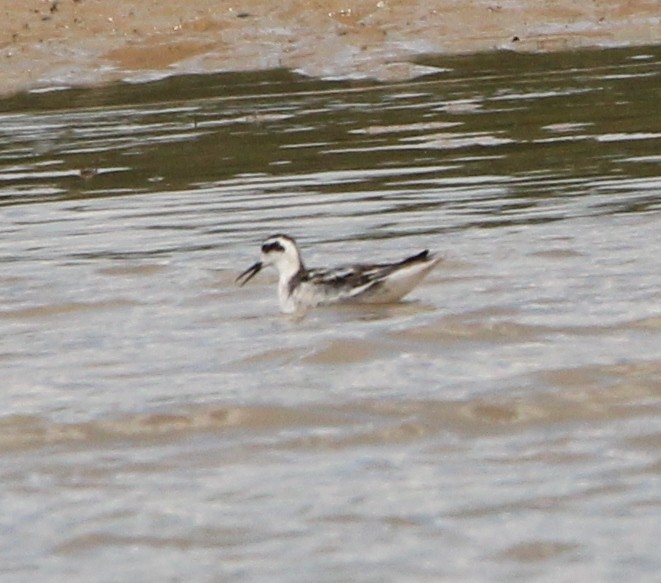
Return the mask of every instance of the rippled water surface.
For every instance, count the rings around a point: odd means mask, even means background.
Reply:
[[[27,94],[0,101],[0,374],[0,482],[0,581],[110,581],[655,581],[661,569],[661,113],[661,49],[650,48],[531,56],[504,53],[428,60],[429,76],[396,84],[312,80],[284,72],[176,78],[155,83]],[[401,305],[323,309],[292,318],[278,313],[273,274],[263,274],[241,289],[232,282],[258,256],[259,241],[275,231],[297,236],[309,265],[393,259],[430,247],[445,260]]]

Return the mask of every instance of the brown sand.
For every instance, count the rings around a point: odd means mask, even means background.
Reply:
[[[96,84],[123,78],[137,80],[177,73],[250,70],[284,67],[321,77],[368,77],[380,79],[405,79],[425,71],[410,62],[421,53],[461,53],[506,49],[528,51],[545,51],[594,46],[641,45],[658,43],[661,39],[661,4],[660,0],[385,0],[107,0],[0,0],[0,95],[24,89],[64,85]]]

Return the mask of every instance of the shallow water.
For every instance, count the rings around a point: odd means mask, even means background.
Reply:
[[[320,82],[283,72],[173,78],[159,83],[27,94],[0,101],[0,282],[3,301],[0,310],[0,473],[3,511],[0,516],[0,579],[10,581],[338,581],[539,580],[654,581],[661,567],[657,541],[661,535],[661,291],[661,49],[650,48],[543,55],[497,54],[425,60],[436,72],[409,83]],[[396,259],[429,246],[446,259],[408,299],[399,305],[318,309],[299,318],[279,315],[272,273],[238,289],[232,281],[257,257],[259,241],[274,231],[297,235],[309,265]]]

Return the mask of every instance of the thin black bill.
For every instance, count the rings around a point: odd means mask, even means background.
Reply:
[[[242,286],[246,283],[253,277],[262,269],[263,265],[260,260],[238,276],[235,281],[241,286]]]

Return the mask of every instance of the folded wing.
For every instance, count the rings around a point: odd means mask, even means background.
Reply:
[[[417,254],[406,258],[399,262],[386,264],[375,264],[367,265],[361,264],[345,266],[329,270],[311,269],[305,274],[304,279],[316,286],[327,288],[329,297],[334,295],[342,301],[355,301],[361,303],[384,303],[396,301],[405,295],[415,287],[440,260],[425,250]]]

